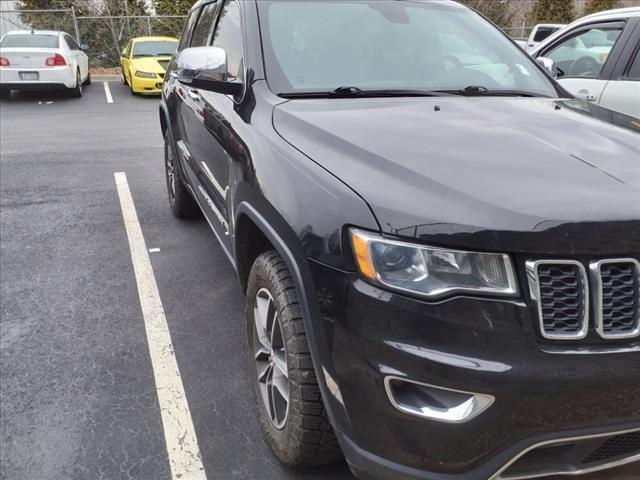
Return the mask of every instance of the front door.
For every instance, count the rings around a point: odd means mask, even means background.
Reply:
[[[610,55],[622,34],[625,24],[624,22],[612,22],[589,25],[582,27],[578,30],[569,32],[539,54],[552,59],[558,69],[558,81],[566,89],[578,98],[598,103],[608,80],[606,66],[615,62],[610,60]]]
[[[229,236],[231,216],[229,198],[229,171],[233,147],[228,146],[234,136],[228,120],[231,116],[237,117],[234,99],[229,96],[197,89],[181,83],[179,87],[182,91],[180,114],[184,133],[178,147],[196,181],[192,183],[197,197],[210,223],[226,248],[230,251],[231,243]],[[236,1],[228,2],[221,8],[222,0],[204,5],[194,28],[190,46],[199,47],[212,45],[224,48],[227,52],[228,67],[232,76],[241,77],[242,39],[240,27],[240,7]]]

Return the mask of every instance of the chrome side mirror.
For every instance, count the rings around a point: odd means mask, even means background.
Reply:
[[[180,53],[177,59],[177,66],[176,70],[178,81],[182,83],[202,90],[206,90],[229,95],[238,95],[242,93],[243,86],[240,80],[232,76],[228,71],[226,50],[218,47],[195,47],[185,49]]]
[[[558,77],[558,70],[553,60],[547,57],[538,57],[536,60],[537,62],[551,77],[556,78]]]

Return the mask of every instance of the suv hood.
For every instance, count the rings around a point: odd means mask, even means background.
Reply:
[[[435,97],[431,98],[311,99],[289,101],[276,106],[274,113],[274,127],[285,140],[340,179],[368,203],[378,221],[382,231],[438,244],[515,252],[544,253],[640,253],[640,121],[576,100],[563,101],[535,98]]]

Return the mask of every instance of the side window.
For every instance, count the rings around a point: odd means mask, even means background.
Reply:
[[[598,79],[611,50],[612,50],[622,32],[623,26],[618,26],[605,27],[599,26],[582,31],[577,35],[564,39],[542,55],[553,60],[562,73],[561,77],[585,78]]]
[[[640,47],[635,54],[635,58],[628,71],[625,79],[628,80],[640,81]]]
[[[188,47],[191,39],[191,35],[200,10],[197,9],[192,11],[186,22],[179,45],[177,50],[180,51]]]
[[[76,42],[70,35],[66,34],[65,33],[64,37],[67,44],[71,50],[80,50],[80,48]]]
[[[202,12],[195,26],[190,45],[193,47],[204,46],[208,44],[209,35],[211,32],[214,21],[218,10],[219,2],[214,2],[203,7]]]
[[[230,76],[236,79],[242,77],[243,53],[243,46],[240,7],[237,0],[226,1],[223,7],[214,35],[213,46],[220,47],[226,50],[227,56],[227,63]]]

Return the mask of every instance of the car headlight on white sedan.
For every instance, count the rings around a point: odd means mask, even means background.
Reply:
[[[467,292],[513,296],[518,292],[511,260],[507,254],[460,251],[403,242],[360,230],[351,228],[350,233],[351,241],[360,274],[371,282],[387,288],[430,298],[437,298],[449,294]]]
[[[137,71],[135,72],[135,76],[142,78],[150,78],[154,79],[156,78],[156,74],[151,72]]]

